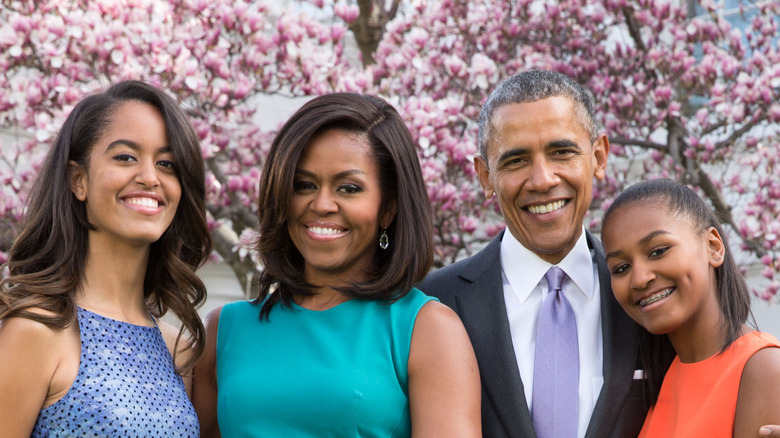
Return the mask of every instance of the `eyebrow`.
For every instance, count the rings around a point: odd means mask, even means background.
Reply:
[[[562,139],[558,140],[555,140],[547,144],[545,148],[546,151],[574,148],[581,150],[580,146],[576,142],[566,139]],[[501,154],[498,159],[498,164],[508,159],[513,157],[527,154],[530,148],[520,147],[518,148],[514,148],[506,151]]]
[[[672,234],[667,231],[661,230],[656,230],[649,233],[638,241],[639,244],[645,244],[654,238],[659,235]],[[623,253],[619,250],[606,254],[605,258],[615,257]]]
[[[367,173],[358,169],[351,169],[344,171],[340,172],[334,175],[334,179],[338,179],[353,175],[364,175]],[[296,169],[294,173],[299,174],[313,178],[316,178],[317,175],[315,173],[302,169]]]
[[[123,139],[118,139],[111,142],[106,149],[106,153],[120,146],[126,146],[136,151],[141,149],[141,146],[136,142],[131,140]],[[157,150],[157,153],[167,153],[171,152],[171,146],[163,146]]]

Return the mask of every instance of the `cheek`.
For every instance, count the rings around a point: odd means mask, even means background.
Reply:
[[[611,285],[613,293],[616,299],[621,305],[621,306],[625,306],[629,301],[629,295],[628,286],[626,277],[622,276],[620,277],[613,277],[611,280]]]

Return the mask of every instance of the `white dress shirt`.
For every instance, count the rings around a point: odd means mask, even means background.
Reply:
[[[573,307],[577,328],[580,362],[578,418],[578,437],[584,437],[597,399],[604,381],[602,372],[603,354],[599,281],[597,267],[593,260],[593,255],[587,245],[584,229],[575,246],[557,266],[565,271],[568,277],[564,282],[562,291]],[[500,260],[502,269],[504,297],[514,350],[529,410],[532,405],[534,364],[537,324],[544,295],[549,290],[544,275],[552,265],[521,245],[507,228],[501,241]]]

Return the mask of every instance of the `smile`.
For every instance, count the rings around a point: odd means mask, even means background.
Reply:
[[[126,201],[128,204],[140,206],[150,208],[157,208],[159,205],[158,201],[155,199],[143,197],[133,197],[131,198],[127,198]]]
[[[559,200],[547,204],[539,205],[534,205],[526,207],[528,211],[534,214],[543,214],[552,212],[561,209],[566,204],[566,200]]]
[[[669,296],[674,290],[674,288],[669,288],[657,293],[639,301],[639,305],[642,307],[645,307],[649,305],[665,298]]]
[[[347,230],[334,228],[324,227],[319,227],[313,226],[311,227],[306,227],[308,231],[315,235],[324,236],[335,236],[345,234]]]

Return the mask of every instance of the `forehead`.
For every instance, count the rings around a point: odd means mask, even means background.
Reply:
[[[575,142],[583,147],[590,144],[589,135],[577,116],[575,103],[568,96],[552,96],[538,101],[506,104],[499,107],[494,111],[492,119],[493,136],[488,148],[488,156],[497,155],[502,151],[509,148],[529,148],[537,146],[543,147],[557,140],[569,140]]]
[[[660,196],[649,198],[639,199],[620,206],[612,212],[602,226],[602,234],[605,245],[609,242],[614,245],[618,241],[628,240],[631,234],[644,234],[656,230],[663,230],[675,233],[685,231],[691,231],[697,228],[690,217],[670,207],[667,200]]]
[[[153,147],[160,147],[168,145],[167,127],[161,111],[156,107],[144,102],[132,100],[119,103],[107,116],[105,125],[99,134],[95,144],[91,145],[91,153],[98,153],[103,152],[94,147],[98,145],[107,146],[105,143],[118,139],[130,140],[136,143]]]
[[[374,157],[367,136],[363,133],[337,129],[330,129],[314,136],[304,150],[297,167],[304,167],[315,165],[329,167],[348,167],[357,165],[374,166]]]

